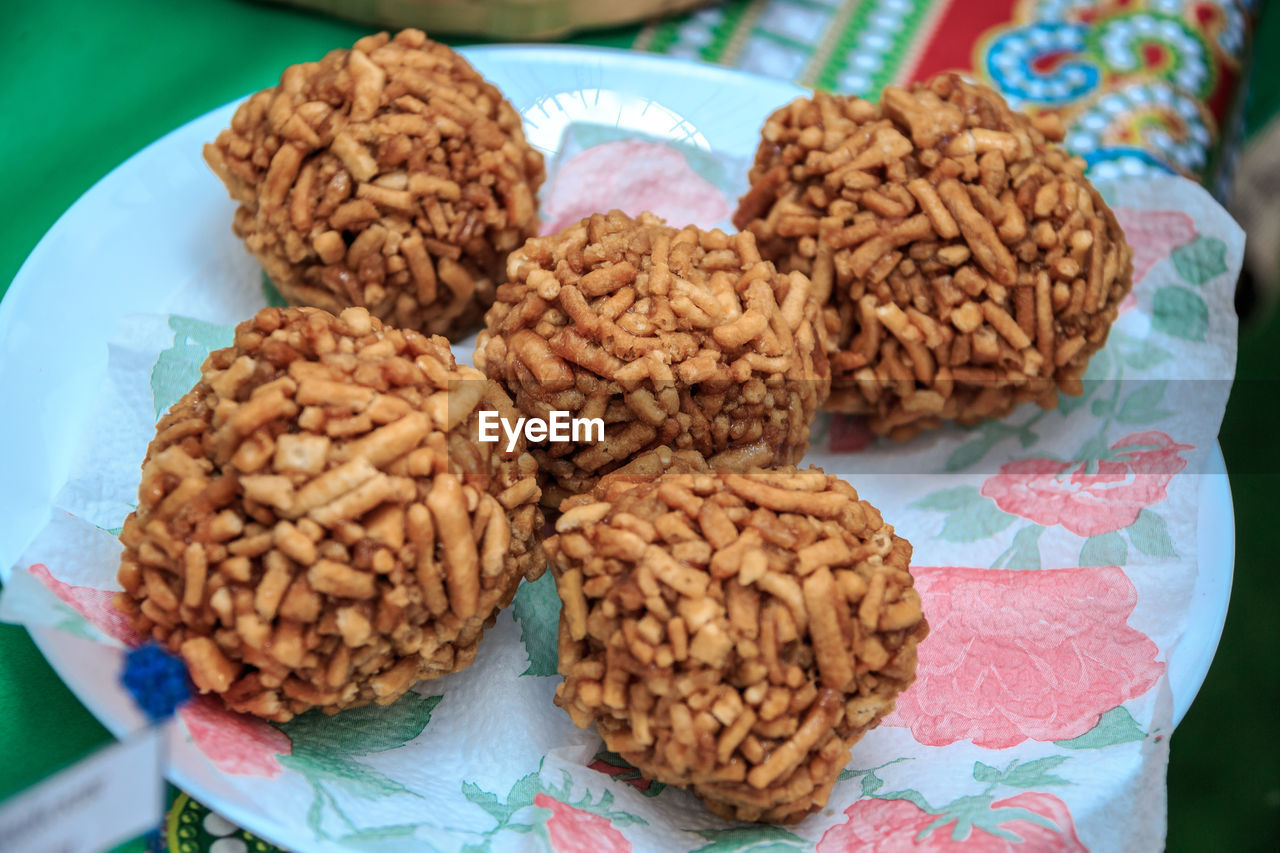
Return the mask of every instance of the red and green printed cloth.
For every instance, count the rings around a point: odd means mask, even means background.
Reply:
[[[635,48],[718,63],[819,88],[875,98],[885,85],[908,83],[949,69],[968,72],[998,89],[1018,109],[1061,111],[1068,127],[1066,147],[1089,162],[1093,178],[1165,172],[1199,179],[1221,196],[1229,179],[1229,157],[1239,125],[1254,0],[980,0],[731,0],[645,27],[636,39]]]

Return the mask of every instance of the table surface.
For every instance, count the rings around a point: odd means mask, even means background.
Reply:
[[[95,181],[141,147],[179,125],[245,93],[273,84],[284,65],[316,57],[369,31],[366,27],[286,8],[226,0],[182,4],[121,0],[110,4],[63,0],[42,4],[15,4],[0,35],[0,65],[8,84],[0,89],[0,158],[10,167],[0,172],[0,199],[6,222],[0,233],[0,296],[44,231]],[[1280,539],[1271,511],[1280,485],[1280,453],[1269,426],[1280,420],[1280,395],[1273,393],[1275,355],[1280,352],[1280,325],[1273,318],[1242,337],[1238,385],[1220,438],[1231,474],[1238,522],[1236,602],[1245,601],[1228,621],[1218,659],[1197,702],[1175,738],[1170,767],[1170,849],[1280,849],[1280,743],[1273,735],[1270,710],[1280,705],[1280,677],[1273,656],[1254,652],[1276,646],[1270,617],[1238,612],[1249,608],[1265,614],[1280,606],[1280,579],[1270,570]],[[0,798],[10,795],[108,740],[108,734],[63,686],[20,627],[0,626]],[[628,48],[638,41],[669,52],[679,33],[669,26],[603,31],[563,41]],[[816,82],[839,87],[833,64],[797,59]],[[764,3],[736,0],[716,13],[751,13]],[[1280,74],[1266,73],[1261,91],[1273,97]],[[1263,18],[1262,36],[1280,29],[1278,14]],[[1262,68],[1280,71],[1280,59],[1259,51]],[[180,796],[176,809],[200,809]]]

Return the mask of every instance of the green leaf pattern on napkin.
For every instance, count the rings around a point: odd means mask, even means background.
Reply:
[[[1045,529],[1042,525],[1032,524],[1019,529],[1015,535],[1009,548],[990,566],[996,568],[1036,570],[1041,568],[1041,559],[1039,545],[1039,540]]]
[[[588,766],[611,777],[615,780],[629,783],[647,797],[655,797],[668,787],[662,782],[645,778],[641,771],[602,745]]]
[[[1169,533],[1167,523],[1162,516],[1149,509],[1143,509],[1136,520],[1127,530],[1131,542],[1141,552],[1153,557],[1168,558],[1178,556]]]
[[[805,850],[810,847],[804,840],[783,827],[768,825],[749,825],[718,829],[696,830],[696,834],[707,840],[707,843],[694,849],[691,853],[731,853],[735,851],[754,853],[789,853],[789,851]]]
[[[1005,529],[1014,523],[1016,517],[1000,510],[994,502],[981,496],[977,488],[972,486],[963,486],[934,493],[910,505],[917,508],[941,511],[945,514],[945,520],[938,538],[953,542],[971,542],[987,538]]]
[[[1164,285],[1156,291],[1153,302],[1152,321],[1153,328],[1170,336],[1190,341],[1204,341],[1209,323],[1209,314],[1207,305],[1199,295],[1187,288],[1175,285]]]
[[[588,814],[602,819],[612,826],[647,825],[645,819],[624,810],[616,809],[614,793],[606,789],[596,797],[589,789],[575,799],[573,778],[563,770],[560,784],[552,784],[543,778],[541,764],[537,770],[520,777],[503,798],[470,781],[462,781],[461,792],[468,802],[485,812],[494,822],[494,826],[484,831],[467,831],[478,838],[460,848],[465,853],[490,853],[495,842],[503,832],[529,833],[542,827],[547,820],[549,809],[567,808],[571,812]]]
[[[168,322],[174,332],[173,345],[160,353],[150,378],[155,414],[157,418],[190,390],[199,379],[201,365],[212,350],[230,345],[233,332],[226,327],[187,317],[171,315]]]
[[[521,627],[521,638],[529,658],[529,666],[520,675],[539,676],[553,676],[557,674],[557,637],[560,601],[556,591],[554,579],[548,570],[538,581],[521,583],[514,600],[512,614]]]
[[[1065,756],[1052,756],[1024,763],[1015,759],[1002,771],[981,762],[975,762],[973,774],[974,779],[985,783],[998,784],[1027,789],[1049,786],[1071,784],[1068,780],[1056,775],[1052,771],[1069,759]]]
[[[1200,235],[1191,242],[1173,250],[1171,257],[1176,270],[1182,279],[1191,284],[1202,286],[1212,279],[1228,270],[1225,258],[1226,247],[1221,239]]]
[[[1117,532],[1109,532],[1089,537],[1082,547],[1079,563],[1082,567],[1087,566],[1124,566],[1127,562],[1127,547],[1122,537]]]
[[[1057,746],[1070,749],[1093,749],[1142,740],[1148,736],[1137,724],[1130,712],[1122,706],[1117,707],[1103,714],[1098,723],[1094,728],[1073,739],[1056,741]]]
[[[443,696],[423,696],[411,691],[389,706],[367,706],[350,709],[331,716],[314,709],[278,726],[292,741],[292,753],[278,757],[282,765],[301,774],[311,787],[313,794],[306,821],[317,838],[347,840],[355,837],[368,838],[389,832],[396,836],[414,833],[418,824],[405,824],[392,827],[360,827],[350,813],[352,806],[347,797],[374,799],[399,794],[421,798],[401,782],[356,759],[401,747],[422,733]],[[338,836],[325,828],[335,823],[345,828]]]

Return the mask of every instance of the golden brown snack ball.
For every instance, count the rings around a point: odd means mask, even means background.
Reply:
[[[509,258],[509,282],[501,287],[476,346],[476,365],[506,385],[522,415],[546,418],[550,410],[568,411],[574,418],[602,419],[607,440],[534,446],[532,451],[551,480],[543,502],[554,507],[562,497],[589,490],[598,478],[644,452],[663,445],[697,451],[718,467],[736,468],[797,462],[806,450],[811,422],[829,390],[828,370],[810,282],[802,273],[781,274],[757,253],[753,235],[670,227],[648,212],[635,219],[616,211],[582,220],[555,235],[531,239]]]
[[[537,231],[536,193],[544,178],[543,157],[525,141],[520,116],[497,88],[483,79],[461,55],[409,28],[391,38],[386,32],[362,38],[349,50],[333,50],[321,60],[287,67],[278,85],[255,94],[237,109],[230,127],[204,148],[204,157],[239,205],[232,226],[290,304],[316,306],[334,312],[356,305],[401,328],[455,337],[477,326],[504,274],[506,255]]]
[[[1005,414],[1023,400],[1053,408],[1058,390],[1077,395],[1091,354],[1101,347],[1132,282],[1132,253],[1112,212],[1084,175],[1085,164],[1058,146],[1063,127],[1054,113],[1034,119],[1013,111],[994,90],[948,73],[908,88],[886,87],[879,105],[857,98],[816,93],[782,108],[769,117],[734,224],[757,235],[762,253],[784,270],[804,271],[828,297],[824,317],[831,347],[832,392],[827,408],[868,415],[872,431],[904,438],[951,418],[966,424]]]
[[[391,703],[419,680],[454,672],[471,664],[483,631],[511,600],[520,579],[540,576],[545,562],[534,533],[542,525],[535,462],[520,445],[512,454],[475,440],[480,410],[512,411],[504,391],[471,368],[456,366],[446,339],[386,327],[363,308],[349,308],[337,317],[317,309],[266,309],[237,327],[232,346],[210,353],[197,384],[161,420],[143,463],[138,508],[125,519],[118,605],[137,630],[183,655],[196,688],[220,695],[232,709],[282,722],[314,706],[330,712],[358,705]]]
[[[555,698],[581,728],[596,723],[606,745],[652,779],[689,788],[719,816],[748,821],[793,822],[824,806],[854,743],[893,709],[896,695],[915,679],[917,644],[928,632],[909,568],[911,548],[850,485],[815,468],[802,472],[790,467],[736,474],[712,471],[696,453],[663,450],[599,481],[592,493],[567,500],[546,548],[563,605],[559,627],[559,669],[564,678]]]

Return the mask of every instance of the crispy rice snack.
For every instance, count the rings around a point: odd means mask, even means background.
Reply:
[[[660,445],[696,450],[717,466],[736,469],[798,461],[806,450],[811,422],[828,391],[828,367],[816,325],[817,309],[807,277],[799,273],[781,275],[757,253],[753,235],[671,228],[649,213],[635,220],[618,211],[591,216],[553,236],[532,239],[509,258],[508,274],[477,343],[475,362],[486,374],[505,383],[522,415],[546,417],[548,410],[568,410],[575,417],[604,419],[607,441],[589,444],[557,443],[531,450],[559,488],[549,487],[543,503],[589,490],[599,476]]]
[[[873,431],[905,439],[948,418],[968,423],[1003,415],[1025,399],[1053,408],[1057,389],[1076,396],[1091,354],[1101,347],[1132,282],[1131,251],[1111,210],[1083,175],[1084,164],[1054,144],[1063,134],[1056,114],[1033,119],[1011,110],[997,93],[949,74],[909,88],[886,87],[879,107],[862,99],[818,93],[777,110],[766,122],[749,183],[733,221],[758,236],[761,252],[784,269],[810,274],[817,292],[829,295],[824,316],[831,347],[832,392],[827,408],[868,415]]]
[[[471,368],[456,367],[446,339],[388,328],[362,308],[349,308],[338,318],[317,309],[267,309],[237,327],[233,345],[209,355],[198,383],[162,418],[143,464],[138,509],[125,520],[118,606],[137,628],[182,655],[199,690],[220,694],[231,708],[281,722],[314,706],[330,712],[357,705],[392,702],[418,681],[463,669],[473,661],[482,632],[512,597],[521,578],[541,575],[545,561],[533,533],[541,527],[535,461],[526,453],[502,454],[496,444],[475,443],[479,409],[513,410],[503,390]]]
[[[525,142],[519,115],[495,87],[487,82],[455,51],[429,40],[418,30],[403,30],[392,39],[385,33],[359,39],[351,50],[334,50],[320,61],[289,66],[277,86],[255,94],[238,108],[230,127],[204,148],[204,157],[239,204],[232,227],[290,303],[317,306],[336,313],[348,306],[360,306],[401,328],[456,337],[477,325],[502,279],[507,254],[537,231],[535,195],[544,178],[543,157]]]
[[[564,678],[555,698],[581,728],[595,722],[607,746],[653,779],[690,788],[717,814],[730,819],[791,823],[822,807],[855,742],[893,708],[896,695],[914,680],[917,644],[928,631],[908,567],[912,549],[850,485],[817,469],[782,468],[737,474],[711,471],[698,454],[662,449],[599,481],[593,493],[569,499],[546,546],[563,605],[559,627],[559,669]]]

